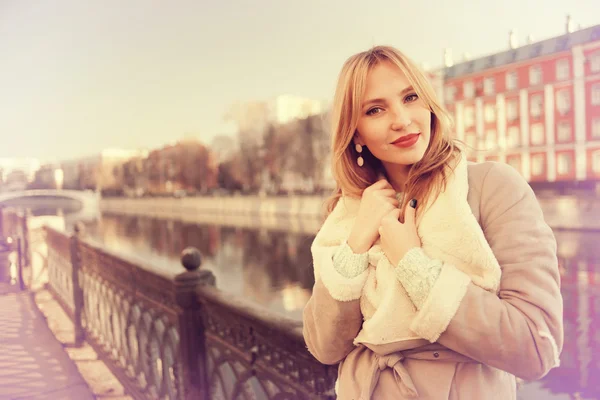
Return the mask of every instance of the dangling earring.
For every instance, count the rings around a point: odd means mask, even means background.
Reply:
[[[364,165],[364,161],[363,157],[359,155],[359,156],[357,159],[357,163],[359,167],[362,167]],[[355,144],[355,149],[359,154],[362,153],[363,148],[362,147],[359,143]]]

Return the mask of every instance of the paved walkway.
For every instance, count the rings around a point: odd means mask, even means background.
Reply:
[[[15,287],[0,283],[0,400],[43,400],[90,400],[95,398],[73,362],[49,328],[44,317],[35,304],[32,293],[27,291],[22,292],[16,291]]]

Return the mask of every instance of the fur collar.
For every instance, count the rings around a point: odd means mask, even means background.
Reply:
[[[354,343],[381,345],[422,338],[434,342],[448,325],[465,293],[468,283],[472,282],[486,290],[496,293],[500,283],[501,269],[467,201],[468,187],[467,161],[462,157],[449,175],[445,191],[428,204],[417,220],[417,230],[425,253],[431,258],[442,260],[445,265],[430,295],[421,310],[417,311],[394,273],[394,268],[385,256],[378,240],[369,251],[369,268],[361,275],[352,279],[346,279],[339,276],[334,269],[331,260],[336,248],[348,237],[354,224],[361,199],[342,197],[316,236],[312,249],[315,271],[315,279],[321,279],[335,300],[348,301],[360,298],[361,309],[365,322]]]

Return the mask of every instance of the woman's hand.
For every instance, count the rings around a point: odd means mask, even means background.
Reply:
[[[368,251],[379,236],[379,229],[383,218],[398,207],[399,203],[396,197],[396,192],[387,180],[381,179],[364,190],[362,196],[359,209],[356,220],[348,240],[348,244],[354,253],[360,254]]]
[[[403,225],[399,220],[400,214],[400,210],[396,208],[382,218],[379,234],[381,238],[381,246],[388,259],[393,266],[397,266],[407,252],[414,247],[421,247],[421,242],[417,233],[416,222],[416,200],[412,199],[406,206]]]

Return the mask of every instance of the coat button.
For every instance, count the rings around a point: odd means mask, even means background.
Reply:
[[[438,352],[434,352],[433,355],[435,358],[439,358],[439,353]]]

